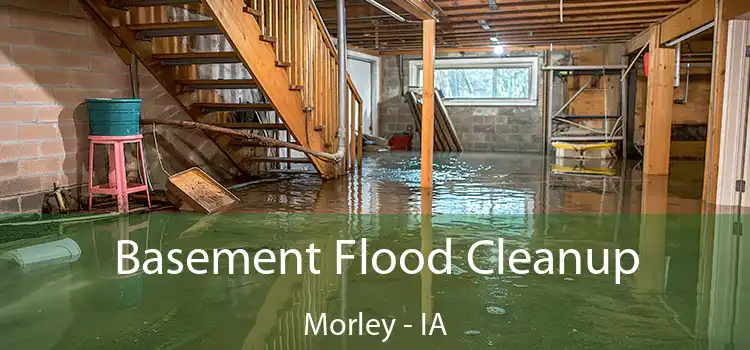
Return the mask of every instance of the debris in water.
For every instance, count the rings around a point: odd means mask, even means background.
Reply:
[[[464,274],[468,271],[464,269],[455,264],[451,264],[451,275],[454,275],[459,276]]]
[[[486,309],[486,310],[489,314],[498,315],[505,315],[506,311],[504,308],[495,306],[488,306]]]
[[[468,330],[463,333],[465,335],[479,335],[480,333],[480,331],[474,330]]]
[[[517,284],[513,284],[514,287],[521,288],[526,288],[529,286],[527,285]]]
[[[567,277],[563,279],[566,281],[574,281],[576,280],[570,277]]]

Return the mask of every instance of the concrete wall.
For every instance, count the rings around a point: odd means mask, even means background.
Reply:
[[[504,106],[500,107],[478,106],[447,106],[448,111],[464,148],[470,151],[503,151],[542,152],[544,143],[543,131],[544,127],[542,98],[543,72],[539,72],[538,106],[522,107]],[[399,77],[399,56],[385,56],[381,58],[382,72],[382,91],[380,107],[379,136],[387,137],[397,132],[402,132],[414,124],[407,102],[403,96],[399,82],[402,78],[404,92],[408,84],[408,60],[420,60],[421,56],[403,56],[403,74]],[[436,58],[485,57],[496,57],[489,53],[468,53],[464,54],[438,54]],[[543,51],[515,51],[504,54],[509,57],[535,56],[542,57]],[[418,134],[415,136],[414,145],[419,146]],[[544,61],[540,58],[540,67]]]
[[[76,189],[76,196],[85,195],[85,185],[88,180],[88,122],[84,99],[90,97],[131,97],[131,92],[128,68],[114,52],[79,6],[77,1],[32,1],[13,3],[28,8],[0,7],[0,131],[0,212],[23,212],[40,210],[55,181]],[[201,132],[177,130],[159,127],[159,145],[167,170],[173,173],[192,166],[200,166],[219,179],[225,179],[237,172],[226,158]],[[140,94],[143,99],[143,116],[147,118],[166,118],[189,119],[172,98],[145,70],[141,69],[140,82]],[[167,177],[159,168],[153,145],[153,137],[149,134],[145,135],[148,163],[155,188],[163,186]],[[98,156],[96,168],[106,172],[106,160]]]

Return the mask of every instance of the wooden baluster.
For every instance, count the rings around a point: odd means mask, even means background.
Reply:
[[[332,87],[329,98],[331,106],[331,123],[334,127],[330,128],[330,133],[329,133],[332,144],[334,144],[334,151],[338,151],[338,142],[336,134],[339,128],[338,105],[337,101],[338,99],[338,67],[337,58],[331,54],[330,58],[331,64],[331,83]]]
[[[304,19],[300,11],[301,7],[301,4],[299,0],[293,0],[295,19],[293,23],[293,30],[294,34],[292,39],[293,51],[292,63],[294,68],[294,72],[292,85],[301,85],[300,80],[300,75],[302,60],[300,60],[300,48],[303,41],[301,32],[299,27],[303,24]]]
[[[328,136],[328,132],[329,128],[328,121],[330,113],[330,109],[328,95],[330,92],[330,68],[329,55],[328,50],[326,45],[321,45],[322,54],[324,59],[324,65],[322,70],[324,74],[323,79],[323,83],[325,88],[321,97],[325,106],[322,123],[320,124],[324,125],[324,129],[322,135],[325,143],[329,143]]]
[[[259,17],[260,22],[259,25],[261,30],[261,34],[264,35],[268,35],[267,28],[266,29],[267,16],[268,12],[266,10],[266,0],[255,0],[258,1],[258,5],[257,9],[261,10],[261,14]]]
[[[273,9],[272,13],[273,19],[272,23],[273,27],[273,37],[275,37],[276,41],[274,45],[276,52],[276,59],[278,60],[280,56],[280,43],[281,39],[280,26],[280,0],[270,0],[273,4]]]
[[[347,153],[347,158],[350,162],[350,170],[353,171],[354,170],[355,156],[355,116],[354,118],[355,108],[354,93],[350,90],[350,96],[348,101],[349,107],[348,120],[350,125],[349,132],[349,149]]]
[[[287,11],[286,32],[286,42],[285,40],[286,47],[285,51],[286,53],[286,57],[285,62],[292,62],[291,56],[292,38],[293,38],[292,33],[292,28],[291,24],[293,23],[294,19],[292,7],[291,0],[284,0],[286,4]],[[290,70],[290,76],[292,75]]]
[[[358,131],[357,138],[357,167],[362,170],[362,138],[364,137],[362,134],[362,100],[356,100],[359,104],[359,113],[357,113],[357,133]]]
[[[277,0],[266,0],[268,3],[268,24],[267,22],[268,30],[268,37],[272,37],[276,36],[275,25],[275,6],[274,2]]]
[[[286,54],[286,43],[287,37],[285,29],[288,19],[286,15],[287,11],[285,4],[285,0],[278,0],[279,16],[279,23],[277,39],[277,61],[282,62],[286,62],[285,58]]]
[[[297,62],[294,60],[297,40],[295,31],[296,27],[296,23],[298,22],[296,7],[296,1],[290,0],[289,3],[289,18],[290,16],[289,25],[289,38],[288,42],[289,48],[289,60],[290,64],[289,71],[289,86],[295,85],[296,77]]]
[[[325,85],[323,85],[323,75],[325,71],[323,52],[321,48],[320,40],[318,40],[318,33],[316,29],[315,39],[315,43],[318,49],[318,70],[317,75],[315,79],[315,83],[318,87],[318,93],[316,94],[317,102],[316,102],[319,111],[317,116],[315,125],[322,125],[322,120],[325,115],[325,105],[322,100],[321,95],[325,89]]]

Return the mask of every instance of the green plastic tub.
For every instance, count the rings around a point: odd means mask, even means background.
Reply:
[[[88,109],[90,129],[90,134],[98,136],[126,136],[135,135],[140,133],[140,113],[141,99],[105,98],[91,98],[86,100]]]

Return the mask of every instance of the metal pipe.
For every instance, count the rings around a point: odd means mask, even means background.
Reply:
[[[408,22],[405,18],[398,14],[381,4],[374,0],[363,0],[366,2],[372,5],[397,20],[401,22]]]
[[[681,42],[677,44],[676,51],[676,57],[675,72],[674,83],[674,87],[679,87],[681,78],[680,76],[681,70],[681,46],[682,48]]]
[[[338,115],[339,123],[338,134],[339,142],[337,154],[343,155],[344,150],[346,147],[347,138],[346,134],[347,128],[346,122],[348,85],[347,87],[347,57],[346,34],[346,17],[345,0],[337,0],[337,22],[338,44]]]
[[[714,27],[714,22],[711,22],[703,26],[681,36],[677,38],[666,43],[665,46],[670,47],[674,46],[686,40],[688,40],[700,34],[709,29]]]

